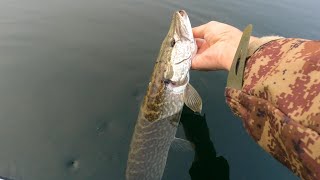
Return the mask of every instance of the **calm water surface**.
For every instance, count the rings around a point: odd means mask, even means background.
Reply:
[[[314,0],[296,1],[282,0],[278,1],[228,0],[200,0],[196,1],[186,0],[163,1],[127,0],[112,1],[94,0],[57,0],[53,1],[33,0],[2,0],[0,6],[0,175],[16,179],[34,180],[73,179],[101,179],[119,180],[124,179],[124,174],[128,149],[140,102],[144,92],[162,40],[167,32],[172,13],[178,9],[186,9],[194,27],[212,20],[225,22],[242,29],[251,22],[254,26],[254,36],[275,35],[320,39],[320,13],[318,9],[320,1]],[[204,100],[204,107],[213,140],[219,155],[223,155],[230,164],[231,180],[282,179],[298,179],[287,169],[262,150],[246,133],[240,120],[234,117],[224,102],[224,90],[227,74],[223,72],[192,72],[191,83],[198,89]],[[193,153],[170,152],[164,179],[189,179],[188,171],[193,157]]]

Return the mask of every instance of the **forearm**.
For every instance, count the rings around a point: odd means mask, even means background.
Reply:
[[[304,179],[319,179],[320,177],[320,115],[320,81],[318,80],[320,76],[320,41],[312,41],[300,39],[287,39],[286,38],[271,41],[261,46],[252,53],[246,64],[243,86],[241,90],[226,88],[226,100],[232,111],[241,118],[248,132],[260,146],[299,176]]]

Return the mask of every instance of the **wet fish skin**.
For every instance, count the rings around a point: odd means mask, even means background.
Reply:
[[[184,102],[187,96],[185,92],[188,87],[189,77],[189,72],[191,65],[191,61],[197,49],[192,32],[192,28],[187,14],[183,9],[174,13],[169,31],[162,43],[158,57],[155,64],[153,73],[141,106],[130,146],[126,171],[126,180],[157,180],[161,179],[164,171],[169,150],[172,142],[174,141]]]

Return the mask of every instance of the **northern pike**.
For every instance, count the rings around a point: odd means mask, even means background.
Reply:
[[[189,72],[191,65],[191,61],[197,50],[197,46],[193,36],[191,24],[187,14],[183,9],[174,13],[168,33],[162,43],[159,54],[157,58],[148,88],[141,105],[130,146],[128,157],[126,172],[126,180],[157,180],[161,179],[164,171],[170,146],[175,143],[180,143],[179,147],[188,144],[188,141],[181,139],[175,137],[181,114],[184,103],[194,111],[200,112],[202,107],[202,102],[199,95],[189,83]]]

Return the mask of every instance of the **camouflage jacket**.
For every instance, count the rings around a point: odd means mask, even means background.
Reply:
[[[250,53],[251,57],[247,60],[243,78],[244,80],[242,89],[238,90],[227,87],[225,93],[227,103],[235,114],[241,118],[245,127],[248,132],[258,144],[275,158],[290,169],[302,179],[320,179],[320,41],[312,41],[303,39],[275,38],[277,40],[272,40],[256,48]]]

